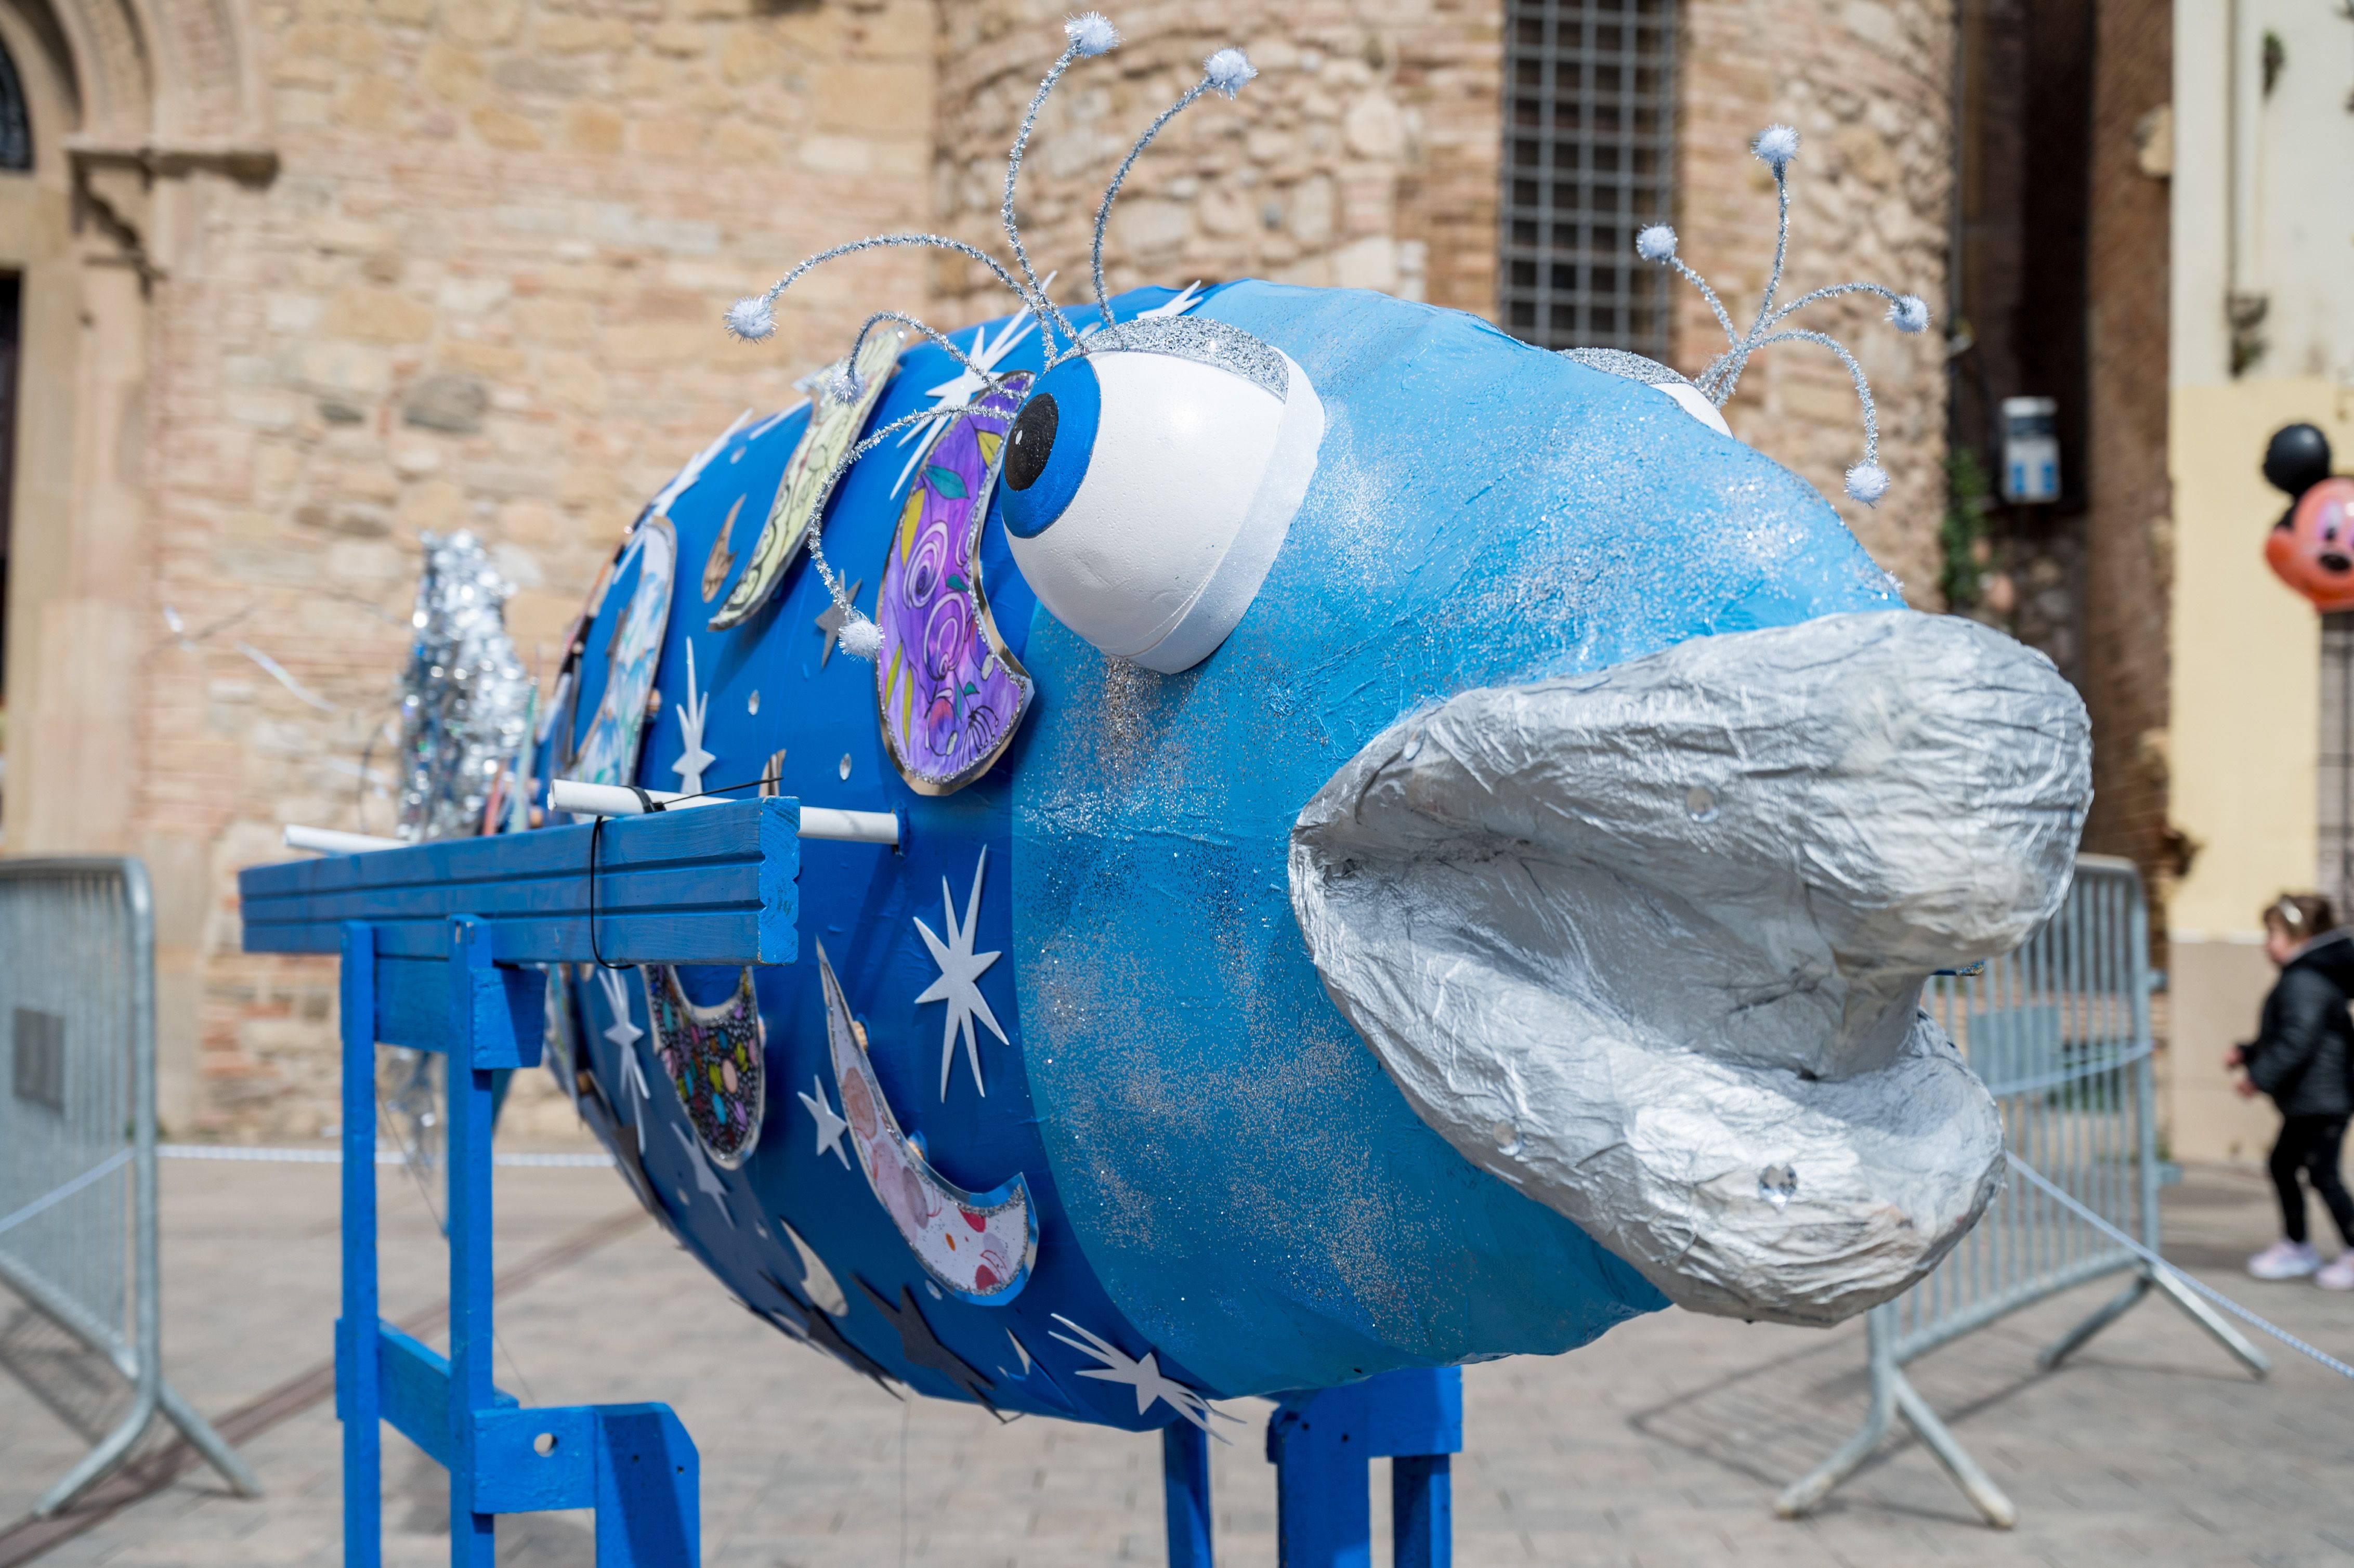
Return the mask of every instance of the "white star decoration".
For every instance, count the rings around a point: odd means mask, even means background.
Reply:
[[[980,855],[963,923],[960,928],[947,879],[943,877],[943,906],[950,939],[945,943],[917,918],[913,921],[941,972],[938,979],[916,999],[917,1004],[937,1001],[947,1003],[939,1094],[944,1102],[951,1072],[955,1043],[960,1029],[977,1090],[984,1096],[972,1020],[976,1017],[1003,1044],[1009,1041],[975,982],[1001,956],[1000,952],[973,953],[978,910],[986,863],[986,848]]]
[[[643,1033],[631,1021],[622,971],[600,967],[594,970],[614,1020],[602,1033],[605,1038],[625,1053]]]
[[[703,747],[703,736],[707,715],[708,694],[698,693],[693,641],[686,643],[687,665],[687,701],[674,706],[679,715],[684,749],[672,769],[680,776],[680,793],[692,796],[702,793],[704,772],[716,758]]]
[[[726,1190],[710,1169],[695,1139],[673,1123],[669,1128],[681,1143],[685,1158],[692,1168],[697,1191],[708,1196],[718,1205],[732,1230],[737,1225],[726,1201]]]
[[[821,1078],[813,1073],[812,1085],[814,1095],[804,1093],[797,1096],[809,1109],[816,1124],[815,1157],[821,1158],[831,1150],[847,1170],[850,1162],[841,1145],[842,1137],[848,1124],[831,1107]]]
[[[1131,1359],[1115,1346],[1058,1313],[1053,1317],[1080,1337],[1077,1340],[1057,1331],[1050,1337],[1102,1362],[1102,1366],[1079,1370],[1079,1377],[1129,1385],[1136,1393],[1138,1414],[1142,1415],[1156,1400],[1167,1403],[1183,1418],[1222,1442],[1229,1441],[1210,1428],[1207,1418],[1214,1414],[1231,1421],[1238,1419],[1213,1407],[1203,1395],[1160,1372],[1155,1352],[1148,1351],[1140,1361]]]
[[[650,503],[648,510],[651,514],[667,516],[671,506],[698,482],[706,467],[735,434],[751,421],[754,410],[747,407],[730,426],[680,470]]]
[[[905,488],[923,455],[930,450],[932,440],[986,384],[978,371],[992,371],[1011,349],[1023,340],[1034,327],[1034,320],[1026,314],[1010,319],[992,339],[986,326],[975,327],[973,341],[966,351],[973,367],[959,366],[956,376],[927,390],[935,402],[928,418],[908,428],[897,444],[916,446],[891,492],[894,496]]]
[[[639,1105],[635,1121],[641,1155],[644,1150],[644,1113],[648,1091],[633,1046],[643,1033],[631,1021],[622,971],[600,967],[594,971],[614,1022],[601,1032],[606,1039],[614,1045],[620,1055],[624,1083],[632,1092]]]
[[[823,634],[824,643],[821,655],[821,670],[824,667],[848,620],[842,604],[829,599],[825,609],[814,619],[814,624]],[[863,587],[863,579],[854,580],[845,598],[854,607]]]
[[[1166,318],[1184,315],[1201,302],[1200,283],[1196,281],[1188,284],[1185,289],[1161,304],[1140,312],[1134,319]]]

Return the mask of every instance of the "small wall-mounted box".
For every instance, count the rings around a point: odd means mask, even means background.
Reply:
[[[2055,432],[2056,401],[2047,397],[2013,397],[2001,401],[2003,437],[2001,494],[2011,504],[2041,504],[2056,502],[2060,495],[2059,450]]]

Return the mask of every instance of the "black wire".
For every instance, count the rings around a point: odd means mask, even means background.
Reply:
[[[592,959],[601,968],[619,970],[636,966],[611,963],[602,959],[597,934],[596,886],[601,831],[608,819],[600,813],[592,821],[588,870],[588,927]],[[770,785],[779,781],[765,776],[756,780],[714,787],[687,795],[678,796],[666,802],[655,800],[649,790],[632,784],[619,786],[637,796],[642,815],[659,812],[685,801],[722,794],[729,790]]]
[[[588,874],[588,929],[593,959],[599,967],[609,969],[621,969],[631,966],[613,964],[602,959],[597,938],[596,915],[596,878],[601,830],[607,819],[599,814],[592,822]],[[661,811],[665,804],[653,800],[647,789],[632,785],[623,785],[638,797],[642,814]]]

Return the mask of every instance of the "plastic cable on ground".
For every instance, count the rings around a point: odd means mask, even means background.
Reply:
[[[341,1150],[245,1146],[161,1144],[157,1151],[161,1158],[200,1160],[340,1164],[343,1158]],[[610,1168],[614,1160],[607,1152],[503,1152],[493,1155],[493,1165],[510,1168]],[[407,1157],[398,1150],[378,1149],[373,1161],[379,1166],[398,1166],[407,1162]]]
[[[2015,1154],[2006,1152],[2009,1164],[2030,1181],[2105,1234],[2156,1267],[2163,1269],[2186,1287],[2211,1302],[2343,1376],[2354,1380],[2354,1366],[2337,1359],[2264,1319],[2174,1266],[2075,1199]]]

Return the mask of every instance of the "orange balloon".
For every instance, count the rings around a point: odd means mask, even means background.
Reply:
[[[2304,493],[2288,517],[2272,530],[2264,546],[2267,563],[2279,578],[2325,613],[2354,609],[2354,478],[2336,477],[2317,482]]]

